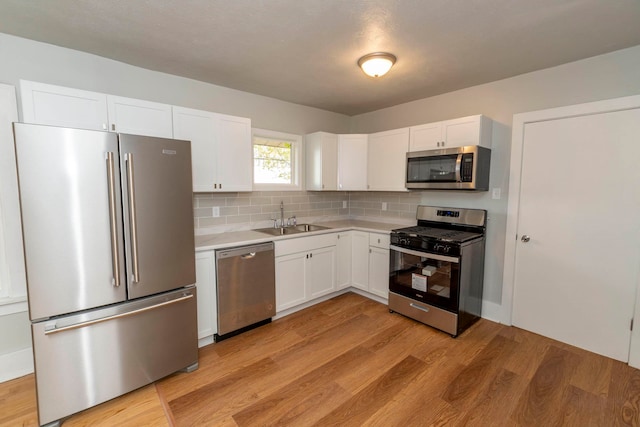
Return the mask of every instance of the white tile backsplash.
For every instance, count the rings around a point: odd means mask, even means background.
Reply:
[[[263,191],[247,193],[194,193],[195,234],[217,233],[227,231],[267,227],[273,224],[272,218],[280,218],[280,202],[284,202],[284,218],[296,216],[299,222],[315,222],[353,218],[390,222],[396,219],[400,222],[406,222],[415,219],[416,210],[421,198],[421,193],[365,192],[308,192],[304,191],[294,192]],[[213,217],[213,208],[216,206],[220,207],[220,217]],[[382,202],[387,203],[387,210],[382,210]],[[343,201],[347,201],[347,208],[343,208]]]

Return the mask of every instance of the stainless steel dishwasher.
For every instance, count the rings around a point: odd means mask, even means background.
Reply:
[[[215,336],[216,341],[231,337],[245,331],[270,322],[275,313],[275,267],[274,246],[273,242],[227,249],[216,250],[217,294],[217,308],[218,332]]]

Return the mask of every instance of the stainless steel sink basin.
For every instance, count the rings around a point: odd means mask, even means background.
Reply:
[[[329,227],[311,224],[299,224],[295,226],[292,227],[303,232],[306,232],[315,231],[328,229]]]
[[[294,226],[275,228],[267,228],[255,229],[254,231],[265,233],[271,235],[277,236],[294,234],[315,231],[329,229],[329,227],[311,224],[299,224]]]
[[[303,232],[304,231],[291,227],[287,227],[289,228],[269,228],[255,229],[254,231],[265,233],[271,235],[277,236],[284,235],[295,234]]]

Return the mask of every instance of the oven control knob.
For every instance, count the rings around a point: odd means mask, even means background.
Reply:
[[[441,244],[435,244],[434,246],[434,250],[436,251],[440,251],[445,246]]]
[[[449,252],[451,248],[452,247],[448,245],[444,245],[443,248],[443,252],[445,253],[449,253]]]

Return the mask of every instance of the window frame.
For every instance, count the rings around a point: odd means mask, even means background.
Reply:
[[[302,178],[302,154],[303,147],[301,135],[256,128],[252,128],[252,172],[255,177],[255,158],[253,157],[255,141],[256,137],[286,141],[292,143],[291,169],[292,184],[264,183],[255,183],[253,176],[252,178],[253,191],[301,191],[303,187]]]

